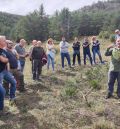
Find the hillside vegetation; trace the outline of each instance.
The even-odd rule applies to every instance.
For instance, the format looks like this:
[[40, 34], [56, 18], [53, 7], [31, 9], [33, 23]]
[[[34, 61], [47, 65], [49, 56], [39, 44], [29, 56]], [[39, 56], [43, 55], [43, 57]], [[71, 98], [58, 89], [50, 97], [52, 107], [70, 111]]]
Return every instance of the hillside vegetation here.
[[0, 12], [0, 34], [3, 35], [7, 35], [5, 36], [10, 37], [10, 35], [12, 31], [12, 30], [15, 26], [18, 21], [19, 21], [22, 16], [10, 14], [8, 13]]
[[[41, 78], [43, 80], [39, 82], [31, 80], [31, 62], [27, 59], [24, 75], [25, 73], [25, 80], [27, 91], [24, 93], [17, 93], [17, 100], [16, 105], [10, 106], [7, 98], [5, 101], [5, 109], [11, 113], [7, 116], [0, 116], [0, 129], [59, 129], [120, 129], [120, 110], [119, 108], [120, 104], [120, 100], [116, 98], [116, 93], [113, 98], [106, 100], [105, 98], [107, 91], [107, 75], [109, 62], [108, 64], [109, 58], [104, 57], [104, 52], [109, 43], [110, 42], [101, 40], [101, 50], [103, 58], [106, 62], [105, 65], [98, 64], [93, 67], [89, 66], [89, 61], [87, 62], [87, 66], [83, 66], [83, 61], [82, 52], [81, 50], [82, 66], [76, 66], [72, 68], [67, 68], [66, 63], [65, 64], [65, 71], [61, 70], [61, 65], [59, 51], [57, 54], [55, 60], [55, 70], [54, 74], [51, 70], [47, 71], [46, 66], [44, 66]], [[58, 52], [59, 50], [58, 44], [55, 47]], [[72, 60], [72, 49], [70, 49], [71, 55]], [[116, 90], [116, 85], [115, 88]]]
[[98, 3], [94, 3], [93, 5], [84, 7], [75, 11], [70, 12], [68, 8], [64, 8], [60, 11], [55, 10], [57, 11], [52, 16], [48, 16], [45, 12], [44, 8], [44, 4], [40, 6], [39, 10], [35, 10], [27, 15], [23, 17], [18, 16], [4, 13], [0, 13], [0, 19], [1, 29], [0, 34], [4, 34], [15, 40], [19, 38], [24, 38], [29, 41], [33, 40], [31, 39], [36, 39], [41, 40], [43, 41], [48, 39], [48, 37], [52, 37], [53, 39], [60, 40], [61, 36], [65, 36], [68, 40], [73, 39], [74, 36], [78, 36], [93, 35], [98, 35], [100, 32], [100, 37], [105, 38], [107, 37], [109, 39], [114, 32], [115, 29], [120, 28], [120, 10], [119, 5], [120, 7], [120, 1], [118, 0], [109, 0], [104, 2], [99, 1]]

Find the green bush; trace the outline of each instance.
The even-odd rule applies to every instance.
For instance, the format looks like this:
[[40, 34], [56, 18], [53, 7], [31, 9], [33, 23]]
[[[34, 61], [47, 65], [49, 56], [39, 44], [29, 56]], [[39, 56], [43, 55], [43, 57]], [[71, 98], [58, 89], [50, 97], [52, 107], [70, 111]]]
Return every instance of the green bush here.
[[107, 31], [101, 31], [99, 34], [99, 38], [109, 39], [110, 37], [110, 33]]
[[90, 86], [94, 89], [100, 89], [100, 85], [98, 80], [91, 80], [90, 82]]
[[113, 34], [110, 35], [110, 40], [112, 43], [115, 42], [115, 35]]
[[67, 87], [65, 90], [65, 95], [71, 97], [75, 96], [76, 94], [77, 88], [75, 87]]

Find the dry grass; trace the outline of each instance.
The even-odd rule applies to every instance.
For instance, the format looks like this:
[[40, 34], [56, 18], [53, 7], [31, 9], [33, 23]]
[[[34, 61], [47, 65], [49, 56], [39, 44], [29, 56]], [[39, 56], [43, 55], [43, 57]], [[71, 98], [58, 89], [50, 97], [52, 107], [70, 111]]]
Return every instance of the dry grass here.
[[[105, 100], [106, 91], [107, 87], [107, 64], [99, 66], [103, 73], [103, 77], [104, 77], [100, 83], [101, 85], [101, 89], [93, 90], [89, 96], [88, 95], [88, 100], [92, 107], [88, 107], [86, 104], [82, 94], [86, 94], [90, 87], [89, 81], [87, 79], [86, 72], [92, 68], [88, 64], [85, 68], [82, 64], [82, 66], [77, 66], [74, 68], [70, 69], [66, 67], [64, 71], [61, 70], [60, 63], [60, 56], [61, 55], [57, 54], [56, 59], [56, 68], [53, 74], [51, 70], [47, 71], [45, 65], [42, 73], [42, 82], [37, 82], [32, 80], [31, 69], [31, 64], [28, 58], [26, 61], [25, 72], [24, 71], [25, 76], [25, 80], [27, 92], [23, 93], [17, 93], [17, 101], [16, 106], [10, 107], [7, 98], [5, 101], [5, 108], [10, 111], [10, 115], [0, 117], [0, 129], [58, 129], [120, 129], [120, 123], [119, 125], [120, 117], [120, 112], [119, 108], [120, 104], [120, 101], [114, 98], [109, 100]], [[109, 43], [105, 40], [101, 45], [101, 49], [102, 55], [104, 55], [104, 51], [106, 47]], [[108, 59], [103, 56], [104, 60], [110, 60]], [[58, 45], [55, 46], [58, 52]], [[94, 68], [98, 68], [95, 65]], [[70, 51], [72, 52], [72, 48]], [[83, 56], [82, 61], [83, 63]], [[82, 50], [81, 53], [82, 56]], [[72, 88], [75, 87], [75, 91], [74, 88]], [[97, 79], [97, 74], [96, 77]]]

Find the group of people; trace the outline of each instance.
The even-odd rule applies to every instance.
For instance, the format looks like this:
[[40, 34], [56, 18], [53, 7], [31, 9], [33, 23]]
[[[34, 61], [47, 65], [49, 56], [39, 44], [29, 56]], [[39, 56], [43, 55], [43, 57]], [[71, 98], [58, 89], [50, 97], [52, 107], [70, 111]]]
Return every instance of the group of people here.
[[[46, 64], [47, 64], [47, 68], [49, 71], [50, 65], [51, 63], [53, 72], [55, 69], [55, 62], [54, 64], [55, 56], [56, 52], [54, 42], [52, 38], [48, 39], [46, 46], [46, 53], [41, 41], [33, 40], [32, 43], [31, 47], [29, 48], [29, 52], [26, 52], [25, 46], [26, 42], [23, 38], [16, 44], [9, 40], [8, 39], [7, 41], [5, 36], [0, 36], [0, 114], [3, 113], [4, 105], [4, 100], [5, 94], [9, 95], [10, 100], [10, 104], [14, 104], [15, 102], [15, 97], [16, 89], [21, 92], [25, 91], [24, 82], [24, 74], [23, 74], [26, 58], [28, 56], [30, 60], [32, 65], [31, 72], [32, 70], [32, 79], [35, 80], [41, 80], [40, 77], [42, 70], [42, 66]], [[113, 94], [115, 80], [117, 79], [118, 82], [117, 95], [120, 99], [120, 31], [116, 29], [115, 34], [116, 32], [116, 36], [115, 38], [116, 42], [108, 47], [105, 53], [106, 56], [111, 56], [111, 61], [110, 68], [108, 74], [109, 75], [108, 80], [108, 93], [106, 98], [111, 98]], [[92, 37], [92, 42], [90, 43], [87, 37], [85, 37], [83, 42], [81, 45], [77, 37], [76, 36], [72, 45], [73, 51], [73, 63], [72, 65], [75, 66], [76, 58], [77, 55], [78, 65], [81, 65], [80, 47], [82, 46], [83, 50], [84, 65], [86, 65], [86, 58], [90, 58], [89, 59], [91, 65], [98, 63], [96, 61], [96, 54], [97, 54], [101, 63], [104, 63], [100, 52], [100, 44], [99, 40], [96, 39], [96, 35]], [[65, 37], [62, 37], [62, 41], [59, 43], [61, 59], [62, 69], [64, 69], [64, 60], [66, 57], [68, 64], [68, 66], [71, 67], [71, 63], [70, 55], [69, 50], [70, 44], [66, 41]], [[92, 50], [93, 56], [91, 56], [90, 45], [91, 43], [92, 45]]]
[[[90, 50], [90, 44], [91, 44], [86, 36], [84, 39], [84, 40], [82, 44], [83, 49], [84, 65], [86, 65], [86, 59], [88, 55], [90, 62], [91, 65], [96, 64], [97, 64], [96, 59], [96, 54], [98, 55], [101, 63], [103, 63], [102, 57], [100, 51], [100, 43], [96, 38], [96, 36], [93, 36], [92, 39], [92, 44], [93, 60], [92, 58]], [[71, 62], [69, 50], [70, 45], [65, 39], [65, 37], [62, 37], [62, 40], [59, 45], [60, 49], [61, 61], [62, 67], [64, 70], [64, 60], [66, 57], [68, 64], [68, 66], [71, 67]], [[81, 45], [77, 37], [76, 38], [75, 36], [74, 41], [72, 45], [73, 51], [73, 62], [72, 66], [75, 66], [76, 58], [77, 55], [78, 65], [81, 65], [80, 47]], [[55, 50], [54, 43], [52, 39], [49, 39], [47, 45], [47, 50], [48, 64], [48, 68], [49, 70], [50, 60], [52, 63], [52, 68], [54, 72], [54, 64]]]

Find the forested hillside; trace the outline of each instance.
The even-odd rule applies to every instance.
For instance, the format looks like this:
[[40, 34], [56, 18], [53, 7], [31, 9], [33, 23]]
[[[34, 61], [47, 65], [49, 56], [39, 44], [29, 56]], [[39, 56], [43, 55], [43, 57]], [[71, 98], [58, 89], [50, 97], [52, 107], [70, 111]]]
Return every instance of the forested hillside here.
[[5, 36], [9, 37], [11, 33], [11, 31], [14, 27], [18, 21], [21, 17], [22, 16], [10, 14], [8, 13], [0, 12], [0, 34], [3, 35], [7, 35]]
[[0, 22], [1, 28], [0, 33], [12, 37], [13, 39], [17, 39], [19, 37], [23, 37], [27, 40], [29, 41], [33, 39], [36, 39], [45, 40], [49, 37], [51, 37], [57, 40], [60, 40], [61, 36], [65, 35], [67, 39], [71, 39], [75, 36], [93, 35], [97, 35], [100, 34], [100, 37], [106, 38], [110, 38], [110, 36], [114, 31], [116, 28], [120, 28], [120, 1], [118, 0], [110, 0], [103, 2], [99, 1], [98, 3], [94, 3], [94, 4], [90, 6], [86, 6], [78, 10], [70, 12], [68, 8], [64, 8], [60, 11], [56, 11], [53, 16], [48, 16], [45, 12], [44, 7], [42, 4], [39, 9], [40, 10], [35, 10], [35, 11], [22, 18], [20, 18], [20, 16], [3, 13], [0, 13]]

